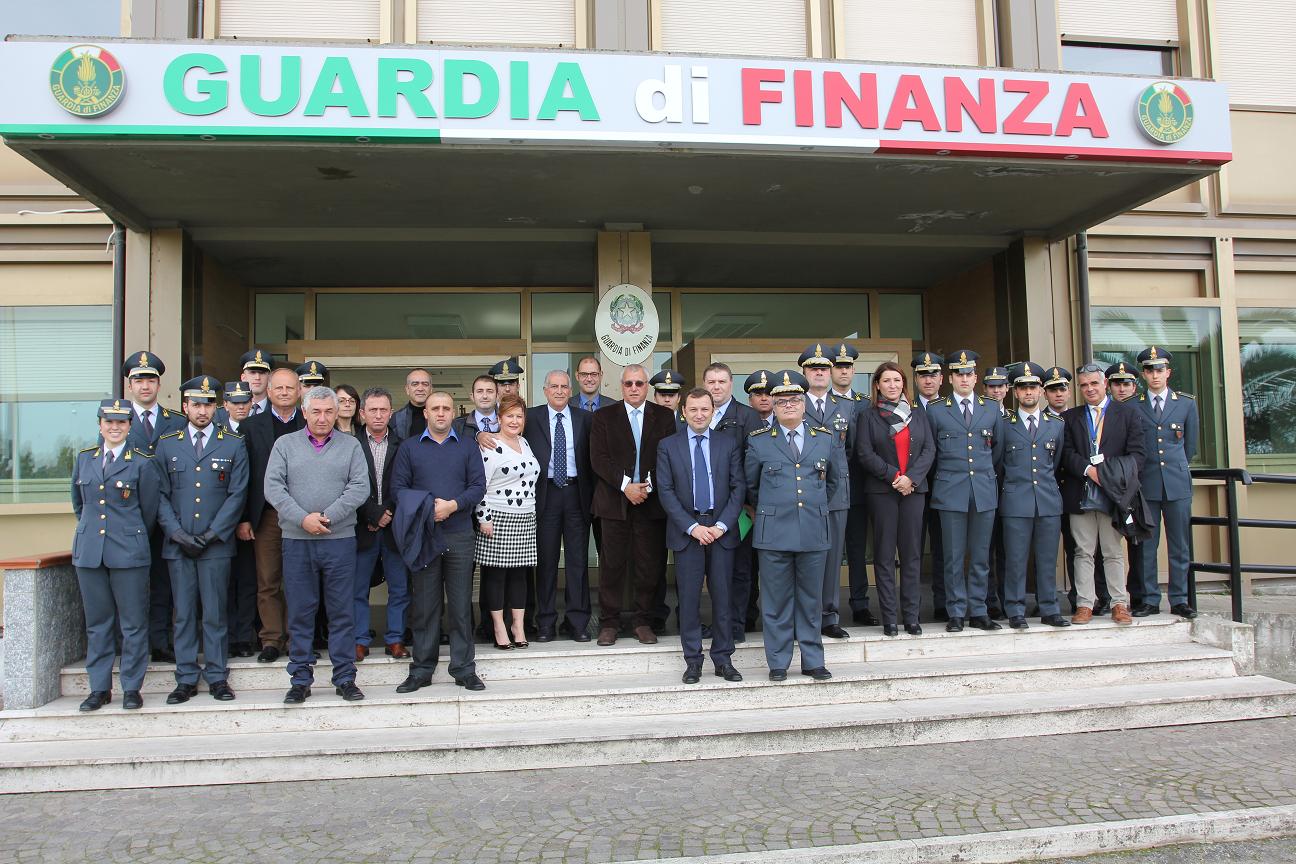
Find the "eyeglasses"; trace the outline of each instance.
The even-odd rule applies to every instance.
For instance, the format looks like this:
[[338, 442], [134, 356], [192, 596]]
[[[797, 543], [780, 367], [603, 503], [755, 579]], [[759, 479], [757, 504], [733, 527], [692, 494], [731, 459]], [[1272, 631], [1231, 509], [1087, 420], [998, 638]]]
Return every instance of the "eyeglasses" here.
[[587, 371], [583, 372], [576, 372], [577, 377], [584, 378], [588, 378], [599, 377], [602, 373], [598, 371]]
[[777, 398], [773, 400], [773, 405], [776, 407], [786, 407], [793, 406], [799, 403], [803, 402], [803, 400], [799, 398]]
[[638, 388], [646, 386], [647, 382], [644, 380], [630, 380], [622, 382], [623, 386], [633, 388]]
[[1077, 374], [1091, 374], [1096, 373], [1105, 374], [1105, 369], [1095, 363], [1088, 363], [1077, 369]]

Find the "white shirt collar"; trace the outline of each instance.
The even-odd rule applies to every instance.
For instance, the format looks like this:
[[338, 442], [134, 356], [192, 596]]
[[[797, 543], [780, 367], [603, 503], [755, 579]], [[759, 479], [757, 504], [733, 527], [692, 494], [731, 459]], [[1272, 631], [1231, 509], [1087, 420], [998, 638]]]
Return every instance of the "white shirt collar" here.
[[550, 422], [552, 423], [555, 417], [561, 414], [564, 415], [568, 415], [571, 409], [570, 403], [563, 409], [560, 411], [553, 408], [551, 404], [546, 403], [546, 407], [548, 408]]
[[138, 403], [131, 402], [138, 418], [142, 420], [145, 412], [148, 411], [154, 412], [153, 416], [160, 416], [160, 412], [156, 403], [154, 405], [146, 407]]
[[204, 442], [208, 441], [211, 435], [214, 431], [214, 428], [210, 425], [204, 429], [200, 430], [195, 427], [192, 423], [187, 423], [187, 429], [188, 433], [191, 438], [195, 438], [201, 432], [204, 438]]
[[1018, 411], [1020, 418], [1023, 422], [1027, 422], [1029, 418], [1034, 418], [1037, 425], [1041, 422], [1041, 416], [1039, 408], [1035, 412], [1030, 412], [1019, 408]]
[[632, 406], [627, 402], [623, 401], [622, 403], [625, 407], [627, 412], [627, 416], [632, 417], [636, 410], [646, 414], [646, 410], [647, 401], [646, 401], [636, 408]]
[[121, 454], [125, 448], [127, 442], [123, 441], [123, 443], [113, 448], [105, 448], [103, 456], [111, 452], [114, 461], [121, 456]]

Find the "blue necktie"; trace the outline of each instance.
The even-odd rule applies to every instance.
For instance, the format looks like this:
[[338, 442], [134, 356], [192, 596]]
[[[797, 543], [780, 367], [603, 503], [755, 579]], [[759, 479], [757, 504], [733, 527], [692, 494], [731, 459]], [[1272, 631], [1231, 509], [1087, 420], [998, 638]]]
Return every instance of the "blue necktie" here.
[[555, 416], [555, 425], [553, 455], [552, 466], [554, 483], [560, 487], [565, 487], [568, 481], [567, 468], [567, 448], [565, 428], [563, 421], [564, 415], [560, 413]]
[[693, 481], [695, 497], [695, 508], [698, 513], [703, 513], [711, 510], [711, 486], [703, 448], [704, 435], [695, 435], [695, 448], [693, 456]]
[[641, 409], [636, 408], [631, 411], [631, 420], [632, 430], [635, 446], [635, 465], [632, 479], [634, 483], [640, 483], [640, 468], [639, 470], [641, 437], [642, 432], [641, 427], [640, 413]]

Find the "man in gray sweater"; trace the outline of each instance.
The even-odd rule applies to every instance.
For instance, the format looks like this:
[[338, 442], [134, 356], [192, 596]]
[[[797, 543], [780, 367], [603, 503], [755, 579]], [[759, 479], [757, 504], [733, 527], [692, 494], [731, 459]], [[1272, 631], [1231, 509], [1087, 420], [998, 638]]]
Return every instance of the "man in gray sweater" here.
[[300, 704], [311, 695], [314, 661], [312, 646], [315, 620], [322, 593], [329, 626], [329, 652], [333, 670], [332, 681], [338, 694], [348, 701], [363, 700], [364, 694], [355, 684], [353, 597], [356, 511], [369, 495], [368, 469], [357, 438], [334, 430], [339, 407], [335, 391], [320, 385], [307, 391], [301, 403], [306, 428], [277, 439], [269, 456], [264, 483], [266, 502], [276, 510], [283, 537], [283, 580], [288, 625], [291, 686], [284, 700], [286, 704]]

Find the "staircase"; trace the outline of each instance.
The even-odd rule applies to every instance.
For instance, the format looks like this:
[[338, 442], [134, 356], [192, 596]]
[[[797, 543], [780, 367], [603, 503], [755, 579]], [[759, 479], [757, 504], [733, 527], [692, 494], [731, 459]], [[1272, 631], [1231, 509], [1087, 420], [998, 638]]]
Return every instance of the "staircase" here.
[[408, 663], [377, 655], [360, 664], [357, 681], [369, 698], [348, 704], [332, 693], [327, 659], [317, 665], [315, 693], [302, 707], [281, 704], [289, 682], [282, 663], [262, 666], [251, 659], [232, 661], [230, 681], [239, 699], [218, 703], [203, 692], [182, 706], [164, 705], [174, 680], [170, 664], [152, 664], [145, 681], [145, 708], [125, 713], [117, 691], [112, 704], [87, 715], [77, 709], [88, 688], [84, 667], [73, 665], [62, 670], [62, 697], [38, 709], [0, 712], [0, 793], [438, 774], [716, 758], [960, 741], [1237, 720], [1296, 714], [1296, 685], [1238, 672], [1251, 658], [1237, 657], [1208, 625], [1158, 616], [1122, 628], [1105, 621], [1060, 630], [1037, 625], [1026, 631], [942, 633], [886, 638], [873, 630], [845, 641], [825, 640], [826, 663], [834, 678], [820, 684], [798, 675], [795, 657], [788, 682], [770, 683], [758, 635], [738, 647], [733, 660], [747, 680], [731, 685], [705, 671], [701, 685], [680, 684], [683, 662], [677, 638], [665, 638], [655, 647], [624, 640], [611, 648], [562, 641], [505, 652], [478, 645], [477, 665], [488, 690], [471, 694], [453, 685], [441, 665], [431, 687], [403, 696], [393, 689], [407, 675]]

